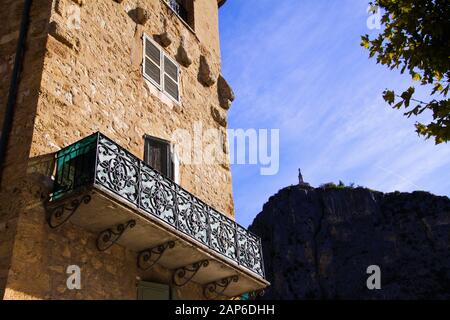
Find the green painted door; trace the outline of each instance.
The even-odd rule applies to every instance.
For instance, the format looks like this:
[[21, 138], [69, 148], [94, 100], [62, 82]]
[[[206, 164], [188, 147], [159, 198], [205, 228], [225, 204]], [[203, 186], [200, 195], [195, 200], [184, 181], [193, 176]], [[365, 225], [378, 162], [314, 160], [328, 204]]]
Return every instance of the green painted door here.
[[170, 287], [167, 285], [141, 281], [138, 286], [138, 300], [170, 300]]

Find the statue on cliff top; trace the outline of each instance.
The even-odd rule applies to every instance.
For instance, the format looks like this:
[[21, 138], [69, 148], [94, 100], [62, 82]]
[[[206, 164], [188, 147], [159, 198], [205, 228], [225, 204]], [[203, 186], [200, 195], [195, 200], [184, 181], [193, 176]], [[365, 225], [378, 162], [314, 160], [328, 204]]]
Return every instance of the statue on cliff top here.
[[311, 187], [309, 183], [305, 182], [300, 168], [298, 169], [299, 173], [298, 175], [299, 185], [301, 187]]

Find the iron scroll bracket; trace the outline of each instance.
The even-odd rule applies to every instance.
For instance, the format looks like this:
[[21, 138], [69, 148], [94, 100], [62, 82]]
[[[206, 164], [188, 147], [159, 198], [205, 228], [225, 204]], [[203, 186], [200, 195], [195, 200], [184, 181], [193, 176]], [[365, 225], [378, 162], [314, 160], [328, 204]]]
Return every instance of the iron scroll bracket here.
[[79, 207], [83, 204], [87, 204], [92, 200], [91, 195], [83, 195], [83, 196], [72, 199], [61, 204], [55, 207], [47, 207], [46, 209], [48, 213], [47, 220], [48, 225], [53, 229], [58, 228], [70, 219], [75, 213]]
[[197, 262], [190, 265], [179, 268], [174, 271], [173, 276], [173, 282], [176, 286], [181, 287], [185, 285], [192, 280], [197, 273], [198, 273], [200, 269], [208, 267], [209, 263], [209, 260], [203, 260], [198, 262]]
[[[161, 258], [168, 249], [171, 249], [175, 247], [175, 241], [169, 241], [165, 243], [158, 246], [141, 251], [138, 256], [138, 267], [144, 271], [149, 269], [153, 267]], [[156, 257], [153, 260], [152, 257]]]
[[120, 224], [114, 227], [109, 228], [105, 230], [100, 233], [97, 239], [97, 249], [100, 251], [105, 251], [117, 242], [122, 236], [127, 229], [133, 229], [136, 225], [136, 220], [129, 220], [128, 222]]
[[228, 277], [208, 284], [204, 286], [203, 293], [205, 298], [209, 300], [219, 298], [217, 297], [222, 296], [231, 283], [236, 283], [240, 280], [238, 275], [233, 275], [235, 276]]

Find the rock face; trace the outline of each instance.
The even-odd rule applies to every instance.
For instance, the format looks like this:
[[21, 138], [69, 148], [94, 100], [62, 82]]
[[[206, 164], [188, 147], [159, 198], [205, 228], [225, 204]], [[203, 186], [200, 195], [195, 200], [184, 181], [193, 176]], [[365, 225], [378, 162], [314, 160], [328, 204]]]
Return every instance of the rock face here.
[[[271, 284], [263, 299], [450, 299], [450, 199], [423, 192], [385, 194], [361, 188], [316, 188], [293, 186], [280, 191], [265, 204], [262, 212], [256, 218], [249, 229], [262, 237], [267, 277]], [[366, 283], [371, 274], [366, 273], [369, 265], [378, 265], [381, 269], [381, 290], [368, 290]]]

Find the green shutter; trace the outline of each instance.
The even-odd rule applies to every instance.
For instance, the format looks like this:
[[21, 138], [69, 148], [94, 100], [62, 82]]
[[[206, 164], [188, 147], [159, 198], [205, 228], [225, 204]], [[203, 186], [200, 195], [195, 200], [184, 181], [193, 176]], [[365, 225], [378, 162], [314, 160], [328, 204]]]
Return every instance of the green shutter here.
[[138, 286], [138, 300], [170, 300], [170, 288], [168, 285], [146, 282], [140, 282]]
[[53, 193], [52, 200], [56, 200], [68, 193], [93, 182], [94, 178], [94, 168], [98, 134], [94, 134], [74, 144], [59, 151], [56, 160], [57, 168]]
[[180, 300], [177, 293], [177, 289], [176, 287], [172, 287], [170, 288], [171, 292], [171, 300]]

